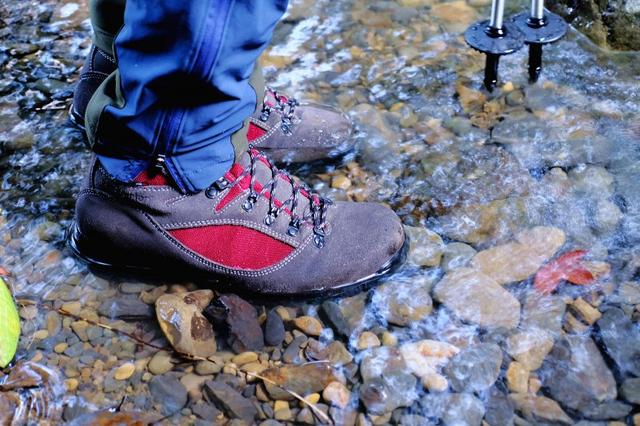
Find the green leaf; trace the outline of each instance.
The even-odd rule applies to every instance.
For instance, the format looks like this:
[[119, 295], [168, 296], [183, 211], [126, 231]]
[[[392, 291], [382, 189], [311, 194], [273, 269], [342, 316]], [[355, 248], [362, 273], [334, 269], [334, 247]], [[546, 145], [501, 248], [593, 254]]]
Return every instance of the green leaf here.
[[5, 282], [0, 277], [0, 368], [6, 367], [13, 358], [17, 349], [20, 332], [20, 322], [17, 310], [12, 296]]

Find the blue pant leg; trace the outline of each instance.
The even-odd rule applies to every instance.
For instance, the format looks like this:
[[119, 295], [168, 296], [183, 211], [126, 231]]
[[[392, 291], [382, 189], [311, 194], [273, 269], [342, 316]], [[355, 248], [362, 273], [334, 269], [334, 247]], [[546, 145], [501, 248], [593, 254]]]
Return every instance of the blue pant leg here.
[[203, 189], [225, 173], [234, 161], [234, 147], [231, 142], [231, 134], [240, 129], [243, 122], [255, 109], [256, 93], [248, 82], [255, 63], [270, 40], [275, 26], [286, 10], [288, 0], [165, 0], [158, 2], [143, 0], [127, 0], [123, 28], [114, 41], [119, 70], [112, 99], [99, 115], [94, 147], [102, 163], [112, 175], [121, 180], [131, 180], [160, 156], [164, 157], [167, 170], [183, 191], [192, 192]]

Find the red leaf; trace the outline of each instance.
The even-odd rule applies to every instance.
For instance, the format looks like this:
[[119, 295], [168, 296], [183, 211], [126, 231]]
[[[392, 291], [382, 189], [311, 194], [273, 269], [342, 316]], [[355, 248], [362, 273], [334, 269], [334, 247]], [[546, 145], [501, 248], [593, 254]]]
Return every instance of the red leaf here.
[[586, 251], [582, 250], [576, 250], [562, 255], [540, 268], [534, 279], [534, 287], [543, 294], [548, 294], [554, 291], [562, 280], [568, 280], [576, 284], [587, 284], [593, 281], [594, 278], [590, 271], [583, 267], [581, 263], [582, 258], [586, 255]]

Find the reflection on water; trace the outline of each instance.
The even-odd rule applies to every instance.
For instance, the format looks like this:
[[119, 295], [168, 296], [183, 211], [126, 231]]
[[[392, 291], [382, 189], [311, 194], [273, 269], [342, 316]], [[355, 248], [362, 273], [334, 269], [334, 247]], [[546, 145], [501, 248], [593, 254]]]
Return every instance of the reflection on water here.
[[[639, 422], [636, 405], [640, 402], [640, 251], [640, 61], [637, 53], [612, 54], [596, 49], [575, 31], [545, 51], [545, 70], [538, 85], [526, 84], [526, 50], [502, 60], [500, 89], [490, 95], [480, 90], [484, 57], [466, 48], [460, 33], [488, 9], [485, 0], [440, 2], [430, 0], [366, 1], [318, 1], [297, 0], [276, 32], [273, 49], [261, 60], [273, 85], [305, 98], [340, 105], [357, 124], [359, 145], [357, 160], [341, 168], [309, 177], [313, 185], [338, 199], [385, 201], [400, 214], [413, 240], [408, 264], [382, 285], [368, 293], [321, 306], [291, 305], [289, 315], [318, 315], [328, 329], [316, 340], [290, 328], [283, 348], [263, 352], [259, 359], [268, 364], [329, 358], [342, 371], [350, 394], [344, 407], [329, 409], [330, 394], [317, 403], [337, 423], [361, 422], [415, 424], [478, 424], [573, 423], [579, 420]], [[47, 368], [47, 386], [0, 392], [0, 406], [17, 407], [16, 421], [45, 417], [70, 420], [92, 410], [145, 411], [175, 422], [241, 417], [231, 408], [203, 399], [202, 383], [221, 374], [237, 390], [236, 397], [254, 399], [261, 417], [309, 423], [308, 411], [292, 400], [287, 412], [274, 413], [273, 395], [240, 377], [229, 377], [230, 356], [221, 347], [220, 365], [206, 372], [189, 362], [167, 356], [159, 373], [155, 351], [108, 330], [56, 313], [59, 307], [93, 321], [101, 321], [164, 346], [165, 340], [139, 300], [152, 286], [95, 277], [64, 246], [64, 231], [73, 215], [73, 198], [90, 160], [79, 132], [64, 125], [74, 82], [90, 43], [84, 2], [0, 2], [0, 62], [3, 70], [0, 82], [0, 265], [12, 272], [9, 280], [22, 307], [23, 335], [17, 359]], [[554, 293], [545, 296], [534, 288], [533, 277], [546, 262], [577, 250], [587, 251], [578, 265], [597, 278], [595, 284], [573, 285], [564, 274]], [[158, 386], [149, 391], [157, 377], [178, 379], [192, 397], [186, 405], [170, 412]], [[136, 371], [126, 380], [116, 380], [114, 370], [131, 361]], [[123, 318], [139, 317], [138, 321], [104, 317], [114, 313], [100, 308], [116, 300]], [[325, 347], [335, 338], [343, 343]]]

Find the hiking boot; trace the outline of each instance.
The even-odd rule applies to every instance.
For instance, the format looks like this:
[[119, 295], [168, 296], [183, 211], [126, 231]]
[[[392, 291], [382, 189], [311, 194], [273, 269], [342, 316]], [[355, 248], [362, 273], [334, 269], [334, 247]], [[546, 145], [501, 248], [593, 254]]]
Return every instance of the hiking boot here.
[[403, 261], [406, 250], [404, 230], [398, 217], [384, 205], [373, 203], [333, 202], [320, 196], [286, 173], [277, 169], [257, 149], [245, 152], [224, 176], [200, 193], [189, 195], [180, 193], [162, 173], [143, 172], [130, 184], [115, 180], [95, 161], [85, 187], [78, 196], [75, 222], [70, 231], [70, 246], [77, 255], [95, 267], [155, 275], [209, 283], [214, 289], [267, 297], [315, 297], [354, 293], [373, 283]]
[[[275, 162], [279, 164], [309, 163], [330, 160], [338, 161], [353, 151], [355, 141], [351, 138], [352, 124], [348, 117], [337, 109], [320, 104], [300, 102], [268, 87], [265, 91], [263, 102], [259, 109], [250, 117], [247, 138], [250, 144], [264, 152]], [[89, 102], [99, 85], [118, 67], [115, 58], [93, 45], [83, 67], [74, 92], [73, 104], [70, 111], [70, 121], [84, 131], [84, 116]]]

